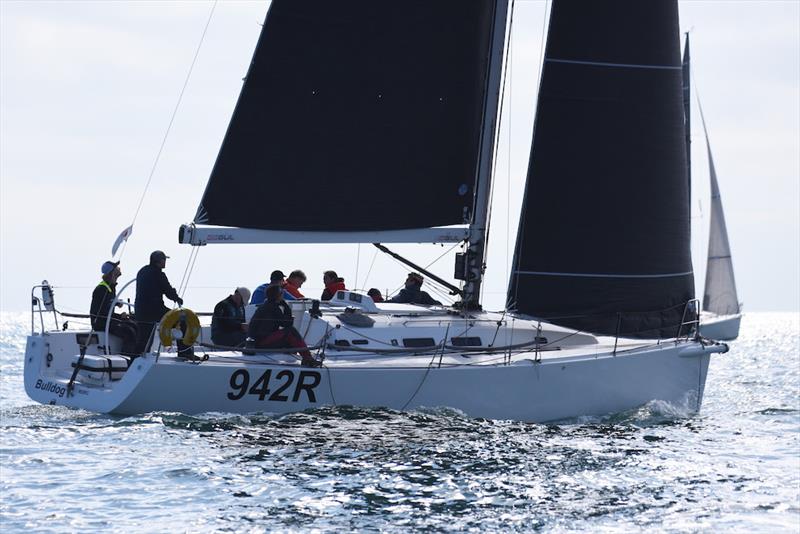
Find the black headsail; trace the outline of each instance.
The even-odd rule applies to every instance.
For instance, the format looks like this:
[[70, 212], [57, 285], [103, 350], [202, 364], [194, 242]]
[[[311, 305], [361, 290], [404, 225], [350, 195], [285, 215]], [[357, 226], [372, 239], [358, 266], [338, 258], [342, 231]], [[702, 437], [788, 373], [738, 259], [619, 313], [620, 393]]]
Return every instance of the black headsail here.
[[200, 224], [272, 230], [347, 232], [420, 228], [468, 223], [472, 215], [495, 0], [415, 0], [410, 2], [305, 0], [273, 0], [238, 102], [195, 219]]
[[521, 312], [594, 333], [643, 337], [675, 337], [688, 300], [695, 296], [689, 242], [690, 225], [677, 1], [673, 0], [611, 0], [584, 2], [553, 1], [529, 170], [509, 291], [509, 304]]
[[[690, 52], [689, 31], [685, 35], [683, 58], [682, 59], [683, 96], [685, 135], [687, 170], [688, 181], [689, 183], [688, 189], [690, 200], [691, 201], [691, 172], [692, 168], [691, 163], [691, 82]], [[691, 202], [690, 203], [690, 211], [691, 209]]]

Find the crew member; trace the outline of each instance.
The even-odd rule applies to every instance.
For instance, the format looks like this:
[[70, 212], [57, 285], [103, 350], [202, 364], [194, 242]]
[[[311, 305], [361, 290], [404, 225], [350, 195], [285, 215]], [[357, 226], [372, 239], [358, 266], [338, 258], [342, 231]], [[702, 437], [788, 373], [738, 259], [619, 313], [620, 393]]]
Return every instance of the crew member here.
[[298, 289], [305, 283], [307, 278], [303, 271], [299, 270], [294, 270], [289, 275], [283, 288], [285, 292], [284, 297], [285, 299], [286, 297], [285, 293], [290, 294], [295, 299], [301, 299], [305, 298], [303, 294]]
[[311, 355], [302, 337], [293, 325], [293, 318], [290, 306], [284, 301], [282, 288], [277, 285], [270, 285], [266, 291], [266, 301], [259, 306], [251, 320], [249, 326], [248, 336], [254, 340], [256, 348], [297, 348], [302, 360], [302, 366], [316, 367], [320, 365]]
[[441, 305], [441, 303], [433, 298], [426, 292], [421, 290], [424, 279], [420, 274], [413, 272], [408, 274], [404, 287], [396, 296], [386, 301], [392, 303], [405, 303], [429, 305]]
[[323, 273], [323, 281], [325, 288], [320, 299], [324, 301], [329, 301], [335, 296], [337, 291], [342, 290], [346, 290], [344, 279], [338, 276], [335, 271], [330, 270]]
[[[252, 294], [250, 304], [259, 305], [265, 301], [266, 291], [269, 286], [276, 285], [280, 286], [283, 289], [286, 284], [285, 276], [283, 272], [279, 270], [274, 270], [270, 276], [270, 282], [259, 285]], [[284, 291], [284, 299], [289, 300], [293, 300], [296, 298], [286, 291]]]
[[229, 347], [237, 347], [244, 344], [247, 336], [248, 326], [245, 319], [245, 305], [250, 297], [250, 291], [244, 287], [237, 287], [234, 292], [216, 305], [214, 309], [211, 325], [211, 339], [214, 344]]
[[380, 291], [376, 288], [372, 288], [368, 290], [367, 295], [370, 296], [375, 303], [379, 303], [384, 301], [384, 300]]
[[[121, 354], [132, 357], [137, 356], [137, 324], [125, 313], [117, 314], [112, 311], [112, 304], [116, 297], [117, 280], [122, 274], [118, 262], [105, 261], [101, 267], [102, 280], [93, 291], [90, 309], [91, 326], [95, 332], [105, 332], [108, 322], [109, 334], [119, 337], [122, 341]], [[111, 317], [110, 324], [108, 320], [109, 314]], [[123, 304], [117, 303], [118, 308]]]
[[[183, 301], [176, 291], [170, 284], [166, 275], [163, 271], [166, 265], [167, 256], [159, 249], [150, 254], [150, 263], [140, 269], [137, 275], [135, 307], [135, 315], [139, 330], [139, 353], [149, 350], [155, 326], [169, 309], [164, 304], [162, 296], [165, 296], [179, 305], [183, 306]], [[182, 347], [179, 342], [179, 352]]]

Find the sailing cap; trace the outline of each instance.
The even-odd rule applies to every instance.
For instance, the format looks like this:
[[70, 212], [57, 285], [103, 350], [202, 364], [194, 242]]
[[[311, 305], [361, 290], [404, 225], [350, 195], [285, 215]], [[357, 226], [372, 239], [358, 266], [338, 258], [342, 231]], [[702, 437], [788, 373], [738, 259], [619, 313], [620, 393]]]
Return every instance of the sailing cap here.
[[250, 299], [251, 293], [249, 289], [245, 287], [236, 287], [235, 292], [239, 294], [241, 297], [244, 305], [248, 304]]
[[166, 260], [164, 259], [170, 258], [164, 252], [160, 250], [155, 250], [157, 251], [152, 252], [150, 256], [150, 261], [151, 263], [155, 261]]
[[107, 261], [102, 264], [101, 269], [101, 273], [102, 275], [106, 275], [112, 272], [118, 266], [120, 262], [119, 261], [115, 262], [109, 261]]
[[273, 282], [282, 280], [286, 277], [285, 276], [283, 272], [279, 270], [276, 270], [271, 273], [270, 277], [270, 281]]

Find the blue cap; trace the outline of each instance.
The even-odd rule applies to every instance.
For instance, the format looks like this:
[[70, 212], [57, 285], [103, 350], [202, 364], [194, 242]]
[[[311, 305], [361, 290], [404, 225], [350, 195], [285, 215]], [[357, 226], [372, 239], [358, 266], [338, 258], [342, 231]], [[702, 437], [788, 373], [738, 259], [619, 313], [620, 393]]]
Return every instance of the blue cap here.
[[101, 267], [101, 271], [102, 275], [106, 275], [112, 272], [118, 266], [120, 262], [115, 262], [107, 261], [103, 263]]

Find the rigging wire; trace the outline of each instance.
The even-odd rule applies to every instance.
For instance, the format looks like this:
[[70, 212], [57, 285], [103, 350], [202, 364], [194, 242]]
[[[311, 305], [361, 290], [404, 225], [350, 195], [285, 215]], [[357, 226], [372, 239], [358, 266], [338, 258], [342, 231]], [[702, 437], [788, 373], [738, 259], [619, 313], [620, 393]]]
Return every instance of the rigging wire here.
[[188, 288], [189, 281], [193, 272], [194, 267], [199, 254], [200, 247], [193, 247], [194, 249], [190, 255], [189, 263], [187, 261], [187, 269], [184, 274], [185, 283], [183, 279], [180, 286], [181, 288], [179, 292], [182, 299], [185, 292]]
[[[513, 136], [512, 120], [513, 118], [513, 92], [513, 40], [512, 27], [510, 24], [509, 29], [508, 60], [507, 74], [508, 84], [508, 105], [509, 111], [507, 119], [508, 134], [507, 139], [508, 147], [506, 181], [506, 260], [505, 283], [508, 284], [510, 272], [510, 201], [512, 158]], [[512, 1], [512, 23], [513, 21], [513, 11], [514, 5]]]
[[[130, 226], [132, 227], [135, 223], [141, 210], [142, 205], [154, 175], [162, 153], [173, 124], [192, 73], [201, 48], [211, 21], [218, 2], [218, 0], [214, 0], [213, 4], [195, 52], [193, 58], [170, 119], [151, 169], [143, 191], [136, 209]], [[123, 242], [119, 258], [122, 259], [127, 244], [127, 240]]]
[[182, 295], [188, 272], [194, 256], [196, 248], [200, 247], [192, 247], [189, 258], [187, 261], [178, 289], [178, 293]]
[[463, 245], [461, 244], [463, 243], [459, 242], [450, 247], [446, 251], [426, 265], [425, 264], [424, 269], [428, 269], [446, 255], [450, 253], [451, 251], [457, 247]]
[[[450, 247], [443, 253], [422, 268], [428, 270], [431, 266], [450, 253], [455, 248], [463, 244], [459, 241]], [[402, 265], [405, 270], [409, 272], [412, 272], [410, 268], [395, 258], [390, 256], [393, 260]], [[404, 287], [404, 283], [403, 283], [392, 291], [385, 296], [395, 293]], [[430, 281], [433, 283], [436, 283], [435, 279]], [[448, 292], [448, 299], [450, 299]], [[430, 287], [434, 287], [433, 285]]]
[[356, 265], [355, 274], [354, 287], [356, 288], [360, 287], [358, 285], [359, 270], [360, 262], [360, 254], [361, 244], [359, 243], [358, 242], [357, 247]]
[[376, 259], [379, 252], [379, 249], [376, 248], [371, 262], [368, 270], [363, 284], [365, 288], [368, 286], [367, 282], [369, 278]]

